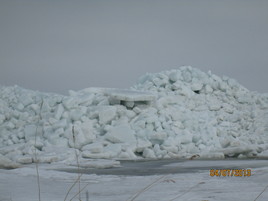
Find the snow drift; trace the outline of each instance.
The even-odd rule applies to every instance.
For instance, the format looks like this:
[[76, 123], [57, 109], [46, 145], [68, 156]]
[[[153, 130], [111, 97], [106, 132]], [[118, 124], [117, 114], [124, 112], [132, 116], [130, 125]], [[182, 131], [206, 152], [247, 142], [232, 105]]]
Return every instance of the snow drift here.
[[18, 87], [0, 87], [0, 160], [24, 164], [33, 163], [35, 158], [34, 153], [37, 149], [38, 161], [47, 163], [61, 161], [72, 163], [75, 156], [76, 149], [82, 159], [142, 159], [185, 158], [197, 154], [204, 158], [247, 157], [268, 157], [268, 95], [249, 91], [233, 79], [216, 76], [210, 72], [205, 73], [191, 67], [182, 67], [175, 70], [166, 71], [154, 74], [147, 74], [141, 77], [136, 85], [127, 90], [96, 88], [90, 88], [79, 91], [71, 91], [69, 96], [36, 92]]

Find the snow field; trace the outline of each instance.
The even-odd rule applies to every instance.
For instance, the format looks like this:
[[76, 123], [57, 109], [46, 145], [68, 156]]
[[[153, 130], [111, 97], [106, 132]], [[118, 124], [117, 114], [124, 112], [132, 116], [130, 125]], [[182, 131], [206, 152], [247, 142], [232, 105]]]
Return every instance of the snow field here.
[[[258, 201], [267, 201], [268, 192], [266, 190], [260, 195], [267, 185], [268, 174], [267, 167], [252, 169], [252, 176], [248, 177], [211, 177], [208, 170], [191, 173], [162, 175], [146, 176], [125, 176], [103, 175], [99, 176], [94, 174], [81, 176], [81, 188], [86, 187], [81, 194], [81, 199], [85, 201], [88, 193], [89, 200], [102, 201], [126, 201], [134, 197], [136, 193], [140, 193], [134, 201], [154, 200], [158, 201], [169, 200], [182, 200], [189, 201], [204, 200], [223, 201], [221, 200], [231, 201], [235, 200], [240, 201], [250, 201], [255, 200], [259, 194]], [[36, 183], [35, 169], [34, 165], [13, 170], [0, 170], [0, 200], [6, 201], [10, 200], [17, 201], [34, 201], [38, 199], [38, 191]], [[77, 174], [56, 171], [48, 169], [53, 165], [48, 167], [43, 164], [40, 168], [41, 198], [45, 201], [62, 201], [71, 185], [77, 180]], [[79, 191], [76, 185], [70, 193], [67, 200], [69, 200]], [[141, 191], [144, 189], [153, 183], [155, 184], [143, 192]]]

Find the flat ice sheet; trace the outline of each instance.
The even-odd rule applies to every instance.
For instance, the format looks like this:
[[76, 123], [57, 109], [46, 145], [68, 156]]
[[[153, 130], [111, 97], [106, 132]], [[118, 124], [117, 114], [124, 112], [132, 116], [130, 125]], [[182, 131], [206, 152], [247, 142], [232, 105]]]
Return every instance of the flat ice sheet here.
[[[265, 167], [252, 169], [252, 176], [248, 177], [211, 177], [208, 170], [181, 174], [154, 175], [152, 176], [125, 176], [103, 175], [98, 176], [93, 174], [81, 176], [81, 188], [87, 185], [81, 194], [81, 199], [86, 200], [88, 195], [88, 200], [101, 201], [125, 201], [134, 196], [143, 189], [157, 180], [159, 180], [147, 190], [136, 197], [135, 201], [145, 201], [149, 200], [164, 201], [172, 200], [197, 201], [205, 200], [214, 201], [252, 201], [264, 190], [267, 185], [268, 177], [268, 166]], [[23, 168], [12, 170], [0, 170], [0, 201], [34, 201], [38, 200], [38, 190], [37, 186], [34, 166], [28, 166]], [[43, 201], [62, 201], [71, 185], [75, 182], [78, 174], [61, 172], [50, 170], [59, 166], [47, 165], [40, 165], [41, 197]], [[267, 201], [268, 193], [268, 189], [260, 195], [257, 201]], [[78, 191], [77, 184], [70, 193], [67, 200], [70, 200]], [[244, 161], [237, 161], [237, 165], [245, 165]], [[217, 164], [219, 161], [213, 161]]]

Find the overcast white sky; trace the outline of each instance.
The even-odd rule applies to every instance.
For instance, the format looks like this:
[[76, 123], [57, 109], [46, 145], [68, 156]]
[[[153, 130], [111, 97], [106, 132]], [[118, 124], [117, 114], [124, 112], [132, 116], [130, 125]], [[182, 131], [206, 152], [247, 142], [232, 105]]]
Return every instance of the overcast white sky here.
[[69, 89], [77, 90], [89, 87], [114, 87], [127, 88], [133, 85], [140, 76], [147, 72], [157, 72], [174, 68], [184, 65], [190, 65], [205, 71], [211, 70], [218, 75], [226, 75], [236, 79], [249, 89], [261, 92], [268, 92], [268, 0], [262, 0], [138, 0], [72, 0], [0, 0], [0, 84], [8, 86], [16, 84], [29, 89], [66, 94]]

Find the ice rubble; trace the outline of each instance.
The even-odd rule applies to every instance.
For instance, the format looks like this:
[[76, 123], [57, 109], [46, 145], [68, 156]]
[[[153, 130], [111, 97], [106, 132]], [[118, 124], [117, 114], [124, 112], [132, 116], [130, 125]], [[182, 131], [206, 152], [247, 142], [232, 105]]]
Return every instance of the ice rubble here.
[[25, 164], [31, 163], [35, 160], [34, 153], [36, 148], [39, 162], [48, 162], [63, 161], [73, 163], [76, 151], [82, 159], [133, 159], [148, 158], [152, 159], [173, 158], [184, 158], [197, 154], [204, 158], [247, 157], [255, 156], [268, 157], [268, 94], [261, 94], [249, 91], [233, 79], [226, 77], [218, 77], [210, 72], [206, 73], [191, 67], [182, 67], [178, 69], [152, 74], [147, 74], [141, 77], [137, 84], [131, 90], [125, 90], [94, 88], [90, 88], [79, 91], [71, 91], [69, 96], [36, 92], [24, 89], [17, 86], [0, 88], [0, 160]]

